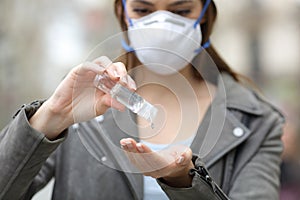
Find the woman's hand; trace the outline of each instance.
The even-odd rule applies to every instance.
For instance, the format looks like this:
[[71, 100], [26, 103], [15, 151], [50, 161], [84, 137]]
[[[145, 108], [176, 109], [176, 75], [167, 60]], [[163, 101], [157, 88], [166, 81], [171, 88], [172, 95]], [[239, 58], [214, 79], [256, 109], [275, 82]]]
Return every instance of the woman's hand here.
[[162, 178], [164, 182], [170, 186], [175, 187], [191, 187], [192, 178], [189, 174], [190, 169], [194, 168], [194, 165], [192, 161], [192, 152], [190, 148], [182, 146], [174, 146], [168, 149], [157, 152], [154, 152], [148, 147], [144, 144], [138, 143], [134, 140], [130, 138], [121, 139], [120, 143], [122, 148], [126, 153], [130, 160], [144, 175], [153, 177], [154, 178]]
[[[30, 120], [31, 126], [43, 133], [50, 139], [54, 139], [65, 129], [72, 124], [89, 120], [104, 113], [108, 107], [113, 107], [119, 110], [123, 110], [124, 106], [115, 100], [109, 95], [96, 88], [93, 83], [96, 75], [106, 73], [110, 79], [116, 82], [120, 80], [121, 77], [127, 76], [126, 67], [121, 63], [107, 63], [107, 57], [101, 57], [92, 62], [86, 62], [72, 69], [67, 75], [57, 88], [54, 93], [41, 107]], [[135, 88], [135, 85], [132, 79], [121, 79], [128, 81], [123, 84], [130, 88]]]

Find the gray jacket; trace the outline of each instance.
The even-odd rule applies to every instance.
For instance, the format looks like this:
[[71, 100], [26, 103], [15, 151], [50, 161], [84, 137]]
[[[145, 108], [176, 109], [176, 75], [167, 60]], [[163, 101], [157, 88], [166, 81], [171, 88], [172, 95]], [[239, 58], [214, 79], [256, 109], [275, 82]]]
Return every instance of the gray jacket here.
[[[55, 176], [55, 182], [53, 194], [53, 199], [61, 200], [74, 199], [143, 199], [143, 178], [141, 174], [128, 172], [127, 157], [116, 151], [111, 146], [118, 146], [120, 138], [128, 137], [126, 132], [137, 136], [137, 131], [124, 119], [129, 113], [117, 113], [112, 110], [107, 111], [101, 120], [93, 120], [70, 127], [56, 141], [50, 141], [42, 134], [30, 127], [27, 118], [33, 115], [38, 106], [32, 105], [24, 106], [7, 127], [3, 129], [0, 135], [0, 199], [12, 200], [17, 199], [29, 199], [39, 190], [46, 185], [51, 178]], [[281, 139], [283, 118], [279, 112], [255, 93], [236, 82], [228, 74], [223, 74], [218, 84], [218, 89], [215, 99], [206, 114], [199, 128], [191, 147], [195, 155], [194, 160], [196, 168], [192, 173], [193, 177], [192, 188], [172, 188], [165, 184], [161, 180], [157, 180], [170, 199], [220, 199], [213, 190], [219, 186], [230, 199], [237, 199], [274, 200], [278, 199], [279, 180], [282, 144]], [[96, 155], [92, 154], [85, 147], [86, 143], [97, 141], [101, 146]], [[203, 160], [213, 180], [205, 181], [205, 177], [200, 172]], [[100, 146], [87, 145], [94, 149]], [[120, 127], [128, 127], [127, 131]], [[82, 141], [79, 137], [84, 137]], [[122, 169], [120, 171], [113, 168]]]

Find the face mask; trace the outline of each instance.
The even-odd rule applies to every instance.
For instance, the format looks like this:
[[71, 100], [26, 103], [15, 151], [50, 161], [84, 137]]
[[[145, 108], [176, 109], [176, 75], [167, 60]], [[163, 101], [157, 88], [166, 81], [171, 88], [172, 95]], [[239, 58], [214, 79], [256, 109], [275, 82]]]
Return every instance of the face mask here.
[[[169, 75], [177, 72], [181, 70], [190, 63], [197, 54], [201, 48], [202, 37], [199, 22], [201, 16], [196, 20], [180, 16], [167, 11], [158, 11], [138, 19], [128, 19], [130, 24], [128, 28], [128, 35], [130, 46], [123, 42], [123, 46], [128, 51], [134, 51], [137, 57], [143, 64], [146, 67], [150, 70], [158, 74], [165, 75]], [[201, 15], [205, 12], [202, 11]]]

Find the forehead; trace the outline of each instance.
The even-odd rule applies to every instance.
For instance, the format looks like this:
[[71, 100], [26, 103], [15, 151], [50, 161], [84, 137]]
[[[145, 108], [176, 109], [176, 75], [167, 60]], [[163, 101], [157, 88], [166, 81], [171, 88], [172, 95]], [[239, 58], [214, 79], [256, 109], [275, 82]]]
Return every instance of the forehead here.
[[197, 1], [200, 1], [198, 0], [127, 0], [128, 2], [137, 3], [143, 4], [151, 6], [151, 5], [153, 6], [166, 5], [164, 6], [169, 5], [180, 5], [188, 3], [193, 3]]

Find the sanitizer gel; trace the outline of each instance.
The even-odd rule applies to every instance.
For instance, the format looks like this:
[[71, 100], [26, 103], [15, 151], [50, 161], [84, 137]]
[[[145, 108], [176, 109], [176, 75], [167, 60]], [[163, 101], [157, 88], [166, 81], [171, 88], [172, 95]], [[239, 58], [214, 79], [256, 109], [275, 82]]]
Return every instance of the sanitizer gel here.
[[[100, 74], [96, 75], [95, 79], [94, 80], [94, 85], [99, 89], [106, 93], [110, 94], [112, 98], [116, 99], [119, 102], [128, 108], [128, 109], [142, 117], [151, 123], [151, 127], [154, 128], [153, 125], [153, 120], [155, 117], [157, 113], [158, 109], [148, 102], [135, 92], [130, 90], [119, 83], [111, 80], [105, 72], [104, 74], [100, 75]], [[104, 58], [108, 59], [107, 57]]]

